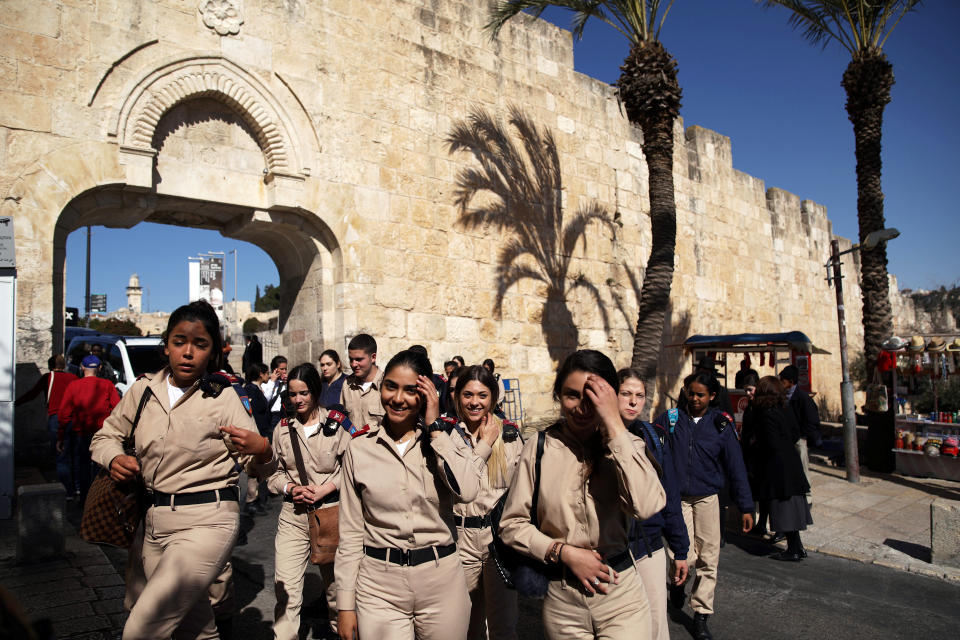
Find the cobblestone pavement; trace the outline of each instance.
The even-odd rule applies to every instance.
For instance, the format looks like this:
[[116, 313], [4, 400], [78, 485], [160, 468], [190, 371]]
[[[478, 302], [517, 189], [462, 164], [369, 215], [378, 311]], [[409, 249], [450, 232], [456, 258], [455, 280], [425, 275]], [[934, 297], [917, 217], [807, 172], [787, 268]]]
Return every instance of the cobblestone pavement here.
[[[917, 519], [904, 497], [917, 504], [953, 487], [898, 477], [868, 478], [857, 488], [843, 482], [841, 471], [813, 464], [814, 516], [819, 522], [803, 536], [809, 550], [820, 546], [825, 553], [811, 553], [808, 560], [795, 564], [779, 563], [764, 557], [776, 549], [756, 539], [731, 535], [721, 555], [716, 611], [710, 623], [716, 638], [820, 638], [825, 637], [862, 638], [955, 637], [960, 620], [960, 584], [942, 578], [940, 567], [923, 573], [908, 566], [911, 561], [924, 562], [901, 549], [922, 556], [922, 551], [881, 541], [869, 545], [856, 542], [879, 538], [866, 523], [855, 529], [850, 516], [830, 518], [832, 510], [857, 509], [850, 514], [868, 519], [885, 512], [885, 521], [892, 522], [890, 513], [909, 522]], [[126, 551], [100, 548], [82, 542], [68, 525], [66, 559], [21, 567], [14, 565], [15, 521], [0, 521], [0, 583], [18, 599], [32, 620], [48, 619], [57, 638], [116, 638], [122, 626], [123, 566]], [[268, 514], [255, 519], [244, 516], [241, 522], [247, 540], [233, 554], [238, 604], [234, 638], [256, 640], [272, 638], [274, 536], [280, 502], [274, 498], [268, 505]], [[307, 578], [302, 637], [319, 638], [326, 616], [319, 575], [312, 569]], [[522, 640], [541, 638], [539, 602], [522, 600], [519, 636]], [[671, 637], [688, 638], [692, 615], [688, 608], [672, 612]], [[883, 495], [904, 509], [878, 509], [874, 495]], [[903, 555], [900, 566], [887, 561], [888, 550]], [[903, 542], [922, 541], [923, 532], [918, 530]], [[67, 517], [75, 523], [79, 514], [70, 506]], [[919, 499], [909, 491], [918, 491], [924, 496]], [[941, 575], [936, 579], [919, 573]]]

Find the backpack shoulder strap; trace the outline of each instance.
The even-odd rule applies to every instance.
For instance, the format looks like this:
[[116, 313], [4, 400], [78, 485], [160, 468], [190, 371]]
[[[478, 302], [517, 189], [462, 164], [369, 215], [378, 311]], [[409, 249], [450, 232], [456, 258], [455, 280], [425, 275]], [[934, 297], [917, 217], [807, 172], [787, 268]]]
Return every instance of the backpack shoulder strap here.
[[538, 509], [541, 471], [541, 463], [545, 446], [545, 430], [538, 432], [537, 441], [537, 446], [534, 473], [535, 471], [534, 484], [531, 506], [531, 522], [536, 528], [538, 525], [538, 519], [537, 515]]

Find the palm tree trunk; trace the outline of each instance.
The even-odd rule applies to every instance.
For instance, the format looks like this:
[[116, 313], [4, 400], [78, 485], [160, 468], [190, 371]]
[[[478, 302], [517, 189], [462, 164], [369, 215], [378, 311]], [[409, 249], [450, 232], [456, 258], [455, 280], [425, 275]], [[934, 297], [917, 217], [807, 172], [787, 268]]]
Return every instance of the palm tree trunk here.
[[659, 358], [664, 321], [669, 302], [672, 283], [676, 237], [676, 212], [673, 173], [673, 141], [672, 120], [644, 129], [644, 148], [649, 174], [649, 197], [651, 205], [651, 250], [644, 275], [633, 347], [632, 366], [640, 370], [648, 384], [654, 380]]
[[[890, 100], [890, 90], [894, 82], [892, 66], [881, 52], [868, 52], [855, 56], [845, 71], [842, 82], [848, 97], [846, 108], [854, 129], [858, 196], [857, 203], [859, 227], [859, 239], [862, 243], [868, 234], [884, 228], [883, 195], [881, 181], [882, 166], [881, 151], [883, 110]], [[865, 334], [865, 355], [869, 368], [877, 360], [881, 343], [892, 335], [892, 315], [889, 297], [889, 287], [885, 244], [874, 249], [861, 251], [861, 285], [863, 301], [863, 319]]]
[[679, 113], [681, 92], [677, 78], [676, 62], [660, 42], [640, 42], [633, 46], [622, 67], [617, 86], [630, 122], [640, 126], [644, 136], [643, 147], [649, 174], [648, 188], [651, 223], [651, 249], [642, 284], [631, 366], [640, 369], [649, 390], [654, 383], [661, 346], [662, 334], [671, 291], [676, 240], [676, 208], [673, 175], [673, 124]]

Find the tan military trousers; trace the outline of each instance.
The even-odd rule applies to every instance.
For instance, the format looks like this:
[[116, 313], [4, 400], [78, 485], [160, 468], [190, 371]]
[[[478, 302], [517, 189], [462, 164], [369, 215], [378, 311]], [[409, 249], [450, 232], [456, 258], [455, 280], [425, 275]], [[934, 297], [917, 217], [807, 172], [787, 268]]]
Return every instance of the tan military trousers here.
[[[125, 586], [124, 609], [129, 612], [133, 607], [143, 590], [146, 583], [146, 577], [144, 573], [142, 553], [144, 538], [144, 529], [142, 521], [135, 534], [132, 545], [128, 551], [127, 562], [125, 572]], [[228, 561], [219, 575], [209, 587], [208, 596], [216, 618], [226, 617], [235, 614], [235, 592], [233, 580], [232, 564]]]
[[208, 595], [209, 589], [228, 561], [236, 540], [239, 526], [238, 506], [236, 501], [222, 501], [218, 503], [172, 507], [151, 507], [147, 512], [144, 523], [145, 534], [142, 555], [146, 584], [133, 606], [123, 632], [123, 640], [163, 638], [188, 638], [209, 639], [218, 637], [213, 610]]
[[719, 502], [717, 494], [707, 496], [695, 497], [683, 497], [682, 502], [682, 513], [691, 543], [687, 562], [696, 573], [692, 588], [690, 602], [695, 613], [712, 614], [718, 569], [721, 533], [719, 518]]
[[373, 640], [464, 640], [467, 634], [470, 611], [470, 602], [459, 554], [454, 553], [446, 557], [412, 567], [399, 565], [365, 556], [361, 559], [356, 586], [356, 608], [360, 638]]
[[661, 548], [649, 556], [645, 555], [635, 558], [635, 567], [643, 585], [650, 605], [651, 621], [651, 637], [655, 640], [669, 640], [669, 630], [667, 618], [667, 584], [665, 576], [667, 575], [667, 558], [665, 550]]
[[545, 636], [550, 640], [649, 640], [651, 636], [650, 609], [644, 587], [634, 567], [620, 572], [619, 584], [609, 584], [609, 594], [590, 595], [581, 587], [573, 585], [577, 580], [569, 572], [567, 580], [551, 580], [543, 605], [542, 614]]
[[516, 628], [518, 619], [518, 603], [516, 591], [508, 588], [502, 579], [493, 559], [489, 554], [488, 546], [492, 540], [492, 530], [487, 527], [482, 529], [470, 528], [458, 528], [458, 549], [471, 602], [470, 622], [467, 636], [469, 640], [517, 640]]
[[[276, 603], [274, 611], [274, 637], [279, 640], [295, 640], [299, 637], [300, 617], [303, 600], [304, 575], [309, 564], [310, 552], [309, 525], [306, 513], [296, 513], [293, 503], [284, 502], [280, 513], [275, 541], [275, 587]], [[332, 631], [336, 631], [337, 610], [336, 603], [336, 589], [332, 564], [318, 566], [323, 581]]]

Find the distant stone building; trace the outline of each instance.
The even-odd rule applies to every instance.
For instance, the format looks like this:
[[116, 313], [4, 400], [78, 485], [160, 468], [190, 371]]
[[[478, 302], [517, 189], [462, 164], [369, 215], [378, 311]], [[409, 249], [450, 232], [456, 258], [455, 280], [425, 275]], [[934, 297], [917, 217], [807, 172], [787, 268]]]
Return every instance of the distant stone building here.
[[[276, 263], [282, 288], [277, 347], [294, 361], [315, 361], [324, 347], [341, 349], [359, 331], [377, 335], [382, 359], [413, 343], [427, 344], [436, 366], [458, 352], [472, 363], [491, 356], [505, 376], [519, 378], [528, 414], [547, 415], [555, 409], [549, 391], [555, 364], [546, 341], [559, 322], [570, 324], [555, 352], [581, 346], [602, 349], [621, 366], [629, 363], [637, 305], [632, 278], [639, 282], [650, 247], [649, 202], [641, 132], [625, 121], [612, 86], [574, 71], [571, 33], [539, 20], [513, 22], [494, 42], [483, 29], [490, 3], [473, 0], [188, 1], [184, 0], [60, 2], [48, 0], [7, 0], [0, 5], [0, 213], [14, 216], [18, 259], [18, 386], [32, 384], [50, 353], [62, 349], [66, 236], [85, 225], [128, 227], [144, 221], [212, 229], [263, 248]], [[675, 345], [692, 333], [801, 330], [833, 355], [816, 357], [815, 384], [826, 407], [838, 410], [840, 374], [834, 298], [823, 276], [833, 230], [824, 208], [734, 169], [729, 138], [676, 121], [675, 174], [678, 230], [675, 277], [664, 342]], [[532, 279], [504, 280], [504, 248], [516, 239], [492, 228], [469, 225], [456, 205], [458, 174], [478, 164], [467, 154], [449, 152], [450, 131], [479, 107], [503, 119], [512, 104], [556, 138], [567, 219], [582, 205], [603, 208], [610, 222], [584, 228], [559, 278], [566, 296], [549, 301], [547, 287]], [[676, 347], [664, 349], [654, 407], [668, 406], [690, 364]], [[845, 290], [850, 344], [862, 344], [860, 293], [854, 265], [847, 264]], [[139, 308], [138, 284], [130, 284], [129, 312]], [[493, 313], [498, 289], [503, 293], [501, 313]]]
[[142, 308], [142, 289], [140, 286], [138, 274], [134, 273], [130, 277], [128, 285], [126, 289], [127, 304], [127, 308], [131, 313], [140, 315]]

